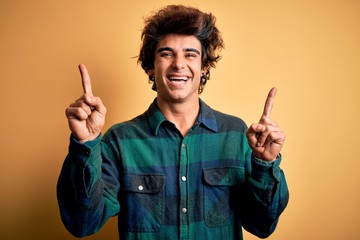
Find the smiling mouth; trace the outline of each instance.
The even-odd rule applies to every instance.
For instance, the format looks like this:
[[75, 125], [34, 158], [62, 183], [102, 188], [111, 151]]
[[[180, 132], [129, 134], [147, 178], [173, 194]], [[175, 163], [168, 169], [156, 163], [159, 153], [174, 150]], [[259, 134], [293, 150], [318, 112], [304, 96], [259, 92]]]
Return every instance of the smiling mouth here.
[[188, 82], [186, 81], [190, 78], [184, 76], [182, 77], [178, 77], [170, 76], [169, 79], [171, 82]]

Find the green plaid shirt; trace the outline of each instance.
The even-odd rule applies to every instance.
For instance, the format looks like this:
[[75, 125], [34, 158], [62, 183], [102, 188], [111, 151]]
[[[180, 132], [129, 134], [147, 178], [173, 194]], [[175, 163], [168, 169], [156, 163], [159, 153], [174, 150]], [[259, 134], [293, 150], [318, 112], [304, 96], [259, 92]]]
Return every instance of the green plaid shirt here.
[[58, 200], [61, 216], [65, 226], [75, 236], [84, 236], [97, 232], [110, 217], [118, 215], [119, 239], [144, 239], [148, 240], [171, 239], [207, 239], [212, 240], [227, 239], [242, 239], [242, 228], [260, 237], [266, 237], [274, 231], [280, 215], [288, 203], [288, 191], [283, 172], [279, 167], [281, 156], [269, 165], [255, 159], [246, 139], [246, 125], [241, 119], [221, 113], [212, 109], [200, 100], [200, 112], [196, 122], [184, 138], [172, 122], [167, 121], [156, 105], [156, 98], [147, 111], [143, 114], [129, 121], [115, 125], [104, 135], [93, 141], [82, 144], [71, 138], [68, 155], [64, 163], [58, 182]]

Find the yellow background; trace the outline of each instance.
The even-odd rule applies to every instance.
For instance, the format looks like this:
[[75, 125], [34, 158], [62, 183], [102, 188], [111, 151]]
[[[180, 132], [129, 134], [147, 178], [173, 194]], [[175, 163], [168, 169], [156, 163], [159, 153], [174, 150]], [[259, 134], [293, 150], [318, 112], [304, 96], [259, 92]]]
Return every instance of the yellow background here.
[[[273, 86], [279, 87], [272, 115], [288, 135], [282, 154], [284, 158], [282, 167], [285, 171], [291, 193], [290, 203], [281, 217], [277, 230], [269, 239], [278, 240], [360, 239], [360, 159], [359, 155], [360, 117], [360, 1], [354, 0], [297, 0], [172, 1], [124, 0], [60, 0], [0, 0], [0, 131], [1, 135], [0, 186], [0, 239], [73, 239], [61, 223], [57, 207], [55, 187], [60, 169], [67, 150], [69, 132], [63, 110], [82, 93], [81, 82], [77, 67], [78, 63], [86, 63], [91, 75], [94, 93], [102, 98], [108, 109], [106, 129], [113, 124], [133, 117], [143, 112], [155, 96], [141, 68], [136, 63], [144, 17], [150, 12], [172, 2], [190, 4], [216, 16], [225, 41], [226, 49], [222, 52], [223, 58], [212, 72], [212, 77], [201, 97], [214, 108], [241, 117], [249, 124], [259, 119], [267, 92]], [[117, 239], [116, 219], [111, 219], [99, 234], [87, 239]], [[258, 239], [246, 233], [246, 240]]]

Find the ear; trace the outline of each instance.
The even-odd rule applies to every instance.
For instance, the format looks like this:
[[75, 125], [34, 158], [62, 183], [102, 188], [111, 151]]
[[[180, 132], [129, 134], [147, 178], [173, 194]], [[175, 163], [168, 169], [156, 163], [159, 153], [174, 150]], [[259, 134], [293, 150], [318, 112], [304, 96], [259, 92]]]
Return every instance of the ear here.
[[154, 69], [150, 69], [152, 70], [149, 70], [146, 72], [149, 77], [153, 76], [151, 77], [154, 77], [155, 73], [154, 75]]
[[203, 75], [207, 75], [205, 74], [207, 73], [209, 68], [207, 67], [203, 67], [201, 71], [202, 76]]

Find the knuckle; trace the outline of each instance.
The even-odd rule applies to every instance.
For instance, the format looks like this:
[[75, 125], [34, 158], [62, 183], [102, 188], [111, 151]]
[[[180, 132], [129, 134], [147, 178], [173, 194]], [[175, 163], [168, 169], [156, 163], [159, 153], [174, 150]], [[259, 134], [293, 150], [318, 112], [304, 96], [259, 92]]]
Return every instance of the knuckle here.
[[68, 118], [71, 114], [70, 111], [70, 107], [69, 107], [65, 109], [65, 114]]
[[86, 113], [82, 108], [79, 107], [75, 109], [76, 116], [80, 119], [86, 119], [88, 115]]

